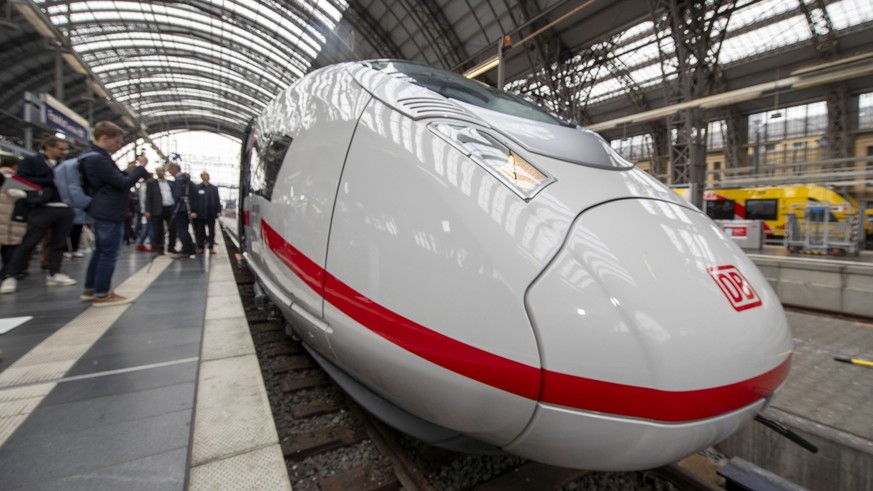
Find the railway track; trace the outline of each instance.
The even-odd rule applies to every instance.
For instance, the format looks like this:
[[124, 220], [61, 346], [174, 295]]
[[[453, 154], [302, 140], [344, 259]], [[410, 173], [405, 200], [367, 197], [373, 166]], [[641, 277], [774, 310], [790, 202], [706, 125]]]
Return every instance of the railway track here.
[[[354, 403], [327, 375], [309, 355], [300, 343], [285, 334], [285, 321], [276, 310], [255, 306], [254, 275], [236, 259], [233, 269], [259, 360], [292, 487], [296, 491], [446, 491], [450, 490], [495, 491], [615, 489], [718, 489], [678, 466], [670, 466], [646, 472], [609, 473], [559, 468], [508, 455], [492, 456], [470, 455], [432, 447], [397, 432], [378, 421]], [[238, 258], [230, 240], [225, 240], [230, 258]]]

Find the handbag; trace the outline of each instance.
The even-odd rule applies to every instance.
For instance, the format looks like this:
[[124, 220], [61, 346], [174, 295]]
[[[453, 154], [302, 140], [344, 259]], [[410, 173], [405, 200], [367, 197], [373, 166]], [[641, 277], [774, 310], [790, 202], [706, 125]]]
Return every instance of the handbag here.
[[51, 200], [52, 195], [51, 188], [42, 188], [38, 190], [26, 191], [26, 196], [24, 199], [26, 203], [32, 206], [38, 206], [46, 204]]
[[27, 203], [26, 198], [20, 198], [13, 203], [13, 208], [12, 213], [10, 219], [16, 222], [26, 222], [28, 218], [29, 213], [31, 206]]

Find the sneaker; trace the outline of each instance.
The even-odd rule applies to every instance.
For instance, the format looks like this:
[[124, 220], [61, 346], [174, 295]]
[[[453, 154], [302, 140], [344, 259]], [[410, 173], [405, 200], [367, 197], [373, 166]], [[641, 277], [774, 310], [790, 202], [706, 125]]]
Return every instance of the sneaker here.
[[136, 250], [139, 251], [144, 252], [148, 252], [148, 248], [145, 246], [141, 244], [139, 245], [137, 245]]
[[64, 252], [63, 255], [64, 258], [67, 259], [72, 259], [73, 255], [72, 253], [68, 252]]
[[121, 305], [133, 302], [133, 298], [121, 296], [114, 293], [112, 290], [107, 296], [103, 297], [94, 297], [92, 304], [95, 307], [103, 307], [110, 306]]
[[73, 285], [77, 283], [77, 281], [62, 273], [56, 273], [53, 275], [48, 275], [46, 278], [46, 286], [68, 286]]
[[9, 277], [5, 279], [0, 284], [0, 294], [4, 294], [15, 293], [17, 289], [17, 280], [13, 277]]
[[209, 254], [212, 255], [216, 254], [216, 253], [213, 249], [209, 249]]
[[80, 258], [84, 257], [84, 253], [79, 251], [74, 251], [72, 254], [72, 256], [76, 258]]
[[86, 301], [90, 301], [95, 299], [95, 294], [93, 290], [87, 289], [81, 293], [80, 298], [81, 300]]

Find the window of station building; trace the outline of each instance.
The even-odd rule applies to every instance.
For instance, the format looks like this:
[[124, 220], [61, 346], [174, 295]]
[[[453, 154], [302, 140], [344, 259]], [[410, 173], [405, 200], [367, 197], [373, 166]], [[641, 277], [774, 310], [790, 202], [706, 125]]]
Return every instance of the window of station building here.
[[724, 138], [726, 122], [723, 120], [708, 122], [706, 139], [707, 138], [706, 146], [707, 150], [720, 150], [724, 148]]
[[778, 219], [778, 199], [760, 199], [758, 200], [746, 200], [745, 204], [746, 214], [745, 218], [751, 220], [774, 220]]
[[827, 107], [825, 101], [821, 101], [803, 105], [780, 108], [776, 108], [765, 112], [748, 115], [748, 143], [755, 143], [756, 139], [760, 142], [771, 142], [789, 138], [793, 138], [820, 135], [826, 133], [827, 121]]
[[735, 200], [713, 200], [705, 202], [706, 213], [711, 219], [718, 220], [730, 220], [735, 218]]
[[869, 129], [873, 128], [873, 93], [867, 93], [859, 95], [859, 129]]
[[611, 140], [610, 145], [617, 153], [627, 160], [633, 162], [649, 158], [653, 155], [651, 134], [643, 134], [621, 139]]

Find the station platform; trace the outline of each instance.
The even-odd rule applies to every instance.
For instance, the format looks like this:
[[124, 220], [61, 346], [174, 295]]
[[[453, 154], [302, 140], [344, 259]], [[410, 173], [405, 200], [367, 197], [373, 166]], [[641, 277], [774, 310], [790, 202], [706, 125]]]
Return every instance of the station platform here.
[[81, 283], [68, 287], [46, 287], [37, 264], [15, 293], [0, 296], [0, 348], [6, 353], [0, 364], [0, 490], [76, 490], [291, 489], [246, 320], [223, 244], [216, 244], [216, 255], [179, 260], [123, 248], [112, 282], [119, 294], [137, 297], [133, 304], [98, 308], [79, 299], [88, 257], [64, 261], [63, 271]]
[[[0, 347], [6, 354], [0, 365], [0, 490], [291, 489], [260, 372], [229, 262], [222, 244], [216, 244], [218, 254], [198, 259], [171, 259], [124, 248], [113, 279], [119, 294], [137, 296], [134, 304], [99, 309], [79, 300], [80, 286], [48, 288], [35, 268], [15, 293], [0, 298]], [[788, 312], [796, 349], [790, 377], [767, 411], [768, 416], [800, 432], [823, 450], [814, 456], [759, 424], [750, 424], [718, 447], [727, 454], [741, 457], [810, 489], [873, 489], [873, 368], [835, 362], [834, 355], [873, 359], [873, 323], [828, 316]], [[88, 258], [65, 260], [63, 271], [82, 281]]]

